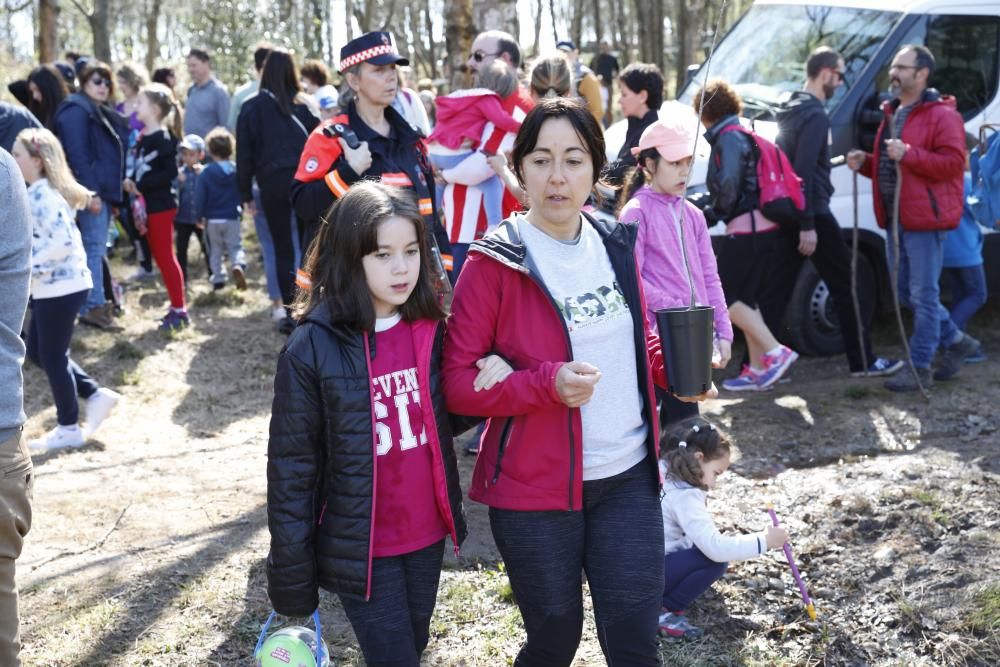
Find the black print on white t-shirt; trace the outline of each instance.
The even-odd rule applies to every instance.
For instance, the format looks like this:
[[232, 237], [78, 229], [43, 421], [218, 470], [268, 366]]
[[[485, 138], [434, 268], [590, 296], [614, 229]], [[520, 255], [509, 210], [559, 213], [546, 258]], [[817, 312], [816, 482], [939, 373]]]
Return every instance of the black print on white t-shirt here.
[[578, 295], [564, 298], [558, 305], [569, 330], [595, 325], [628, 314], [629, 308], [616, 281], [612, 286], [602, 286], [592, 291], [588, 291]]

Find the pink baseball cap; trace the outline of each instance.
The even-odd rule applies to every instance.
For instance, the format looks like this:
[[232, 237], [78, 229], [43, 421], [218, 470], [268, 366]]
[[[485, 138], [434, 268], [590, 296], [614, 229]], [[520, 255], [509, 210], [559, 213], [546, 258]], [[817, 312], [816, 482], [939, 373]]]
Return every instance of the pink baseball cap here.
[[697, 126], [693, 115], [690, 120], [680, 115], [672, 115], [659, 119], [647, 127], [641, 135], [638, 146], [631, 148], [631, 154], [636, 157], [644, 150], [651, 148], [655, 148], [662, 158], [670, 162], [678, 161], [684, 158], [693, 156], [695, 147]]

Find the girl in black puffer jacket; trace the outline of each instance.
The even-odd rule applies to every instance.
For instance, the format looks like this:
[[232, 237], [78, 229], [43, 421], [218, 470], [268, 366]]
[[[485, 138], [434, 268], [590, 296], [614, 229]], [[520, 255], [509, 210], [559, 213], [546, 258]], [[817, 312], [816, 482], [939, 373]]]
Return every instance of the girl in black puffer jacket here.
[[[450, 536], [456, 552], [466, 533], [451, 424], [444, 406], [439, 369], [445, 315], [432, 288], [425, 224], [412, 193], [378, 183], [360, 182], [333, 206], [306, 262], [313, 286], [300, 293], [295, 306], [300, 322], [279, 356], [268, 448], [268, 515], [271, 543], [267, 564], [268, 591], [275, 610], [289, 616], [309, 616], [318, 606], [318, 586], [339, 595], [368, 664], [417, 665], [427, 643], [442, 561], [445, 536]], [[496, 356], [481, 360], [476, 386], [486, 391], [509, 375], [510, 367]]]

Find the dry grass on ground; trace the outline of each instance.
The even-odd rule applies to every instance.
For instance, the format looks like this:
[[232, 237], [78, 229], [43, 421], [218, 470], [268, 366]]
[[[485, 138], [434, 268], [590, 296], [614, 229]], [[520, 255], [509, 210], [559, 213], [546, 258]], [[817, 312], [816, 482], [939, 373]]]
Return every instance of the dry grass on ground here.
[[[791, 529], [798, 558], [815, 596], [821, 622], [808, 625], [780, 555], [738, 565], [692, 609], [692, 619], [708, 629], [706, 640], [662, 645], [665, 665], [1000, 665], [1000, 545], [997, 523], [1000, 374], [996, 361], [964, 369], [961, 380], [936, 388], [930, 405], [913, 396], [890, 396], [877, 381], [847, 380], [841, 358], [802, 360], [776, 392], [751, 396], [727, 396], [706, 405], [704, 411], [732, 431], [741, 456], [710, 502], [722, 525], [732, 530], [761, 528], [766, 520], [761, 504], [771, 499]], [[101, 382], [123, 392], [128, 399], [85, 448], [36, 457], [35, 520], [19, 565], [27, 666], [247, 665], [260, 626], [268, 611], [262, 563], [267, 550], [264, 467], [271, 378], [282, 338], [272, 331], [259, 279], [248, 292], [211, 293], [203, 278], [192, 287], [194, 329], [166, 337], [154, 330], [166, 296], [155, 284], [128, 291], [124, 332], [112, 334], [80, 329], [72, 355]], [[468, 505], [472, 533], [460, 560], [447, 559], [426, 665], [510, 665], [523, 632], [481, 505]], [[339, 665], [363, 665], [337, 600], [323, 594], [325, 634]], [[45, 378], [35, 369], [26, 370], [27, 431], [34, 438], [55, 422]], [[996, 304], [977, 329], [993, 359], [1000, 359]], [[575, 665], [603, 665], [590, 617]], [[881, 332], [883, 350], [894, 343], [891, 332]], [[467, 483], [472, 461], [465, 457], [462, 472]]]

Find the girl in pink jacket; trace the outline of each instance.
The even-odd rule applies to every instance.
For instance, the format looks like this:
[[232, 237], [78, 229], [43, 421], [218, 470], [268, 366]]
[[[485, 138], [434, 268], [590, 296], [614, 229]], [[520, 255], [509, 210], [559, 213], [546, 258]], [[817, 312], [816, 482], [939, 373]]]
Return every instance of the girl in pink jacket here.
[[[731, 355], [733, 332], [706, 221], [701, 211], [685, 199], [687, 180], [694, 150], [696, 124], [694, 118], [679, 114], [653, 122], [642, 134], [638, 146], [631, 149], [638, 162], [626, 180], [624, 204], [619, 211], [619, 221], [636, 225], [638, 230], [635, 252], [646, 296], [648, 322], [654, 327], [656, 310], [689, 305], [693, 291], [696, 305], [714, 307], [715, 339], [716, 353], [713, 357], [713, 367], [724, 368]], [[663, 391], [658, 397], [661, 402], [660, 422], [664, 426], [698, 414], [697, 404], [682, 402]]]

